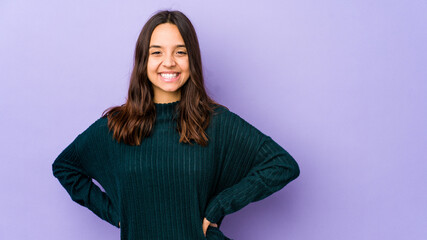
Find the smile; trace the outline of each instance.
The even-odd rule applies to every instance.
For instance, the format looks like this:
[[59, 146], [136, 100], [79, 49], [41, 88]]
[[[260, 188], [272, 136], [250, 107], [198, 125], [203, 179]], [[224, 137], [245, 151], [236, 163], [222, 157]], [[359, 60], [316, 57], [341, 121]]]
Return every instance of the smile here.
[[174, 73], [160, 73], [161, 79], [167, 82], [172, 82], [178, 80], [180, 76], [180, 73], [176, 73], [178, 72]]

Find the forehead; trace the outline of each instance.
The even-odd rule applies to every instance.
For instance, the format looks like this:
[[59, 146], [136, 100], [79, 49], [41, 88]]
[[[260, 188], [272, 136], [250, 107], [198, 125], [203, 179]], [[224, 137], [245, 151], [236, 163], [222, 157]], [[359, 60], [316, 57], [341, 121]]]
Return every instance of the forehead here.
[[181, 35], [177, 26], [173, 24], [168, 23], [164, 23], [159, 25], [153, 30], [150, 41], [150, 46], [153, 45], [157, 45], [163, 47], [170, 47], [178, 45], [184, 45], [184, 41]]

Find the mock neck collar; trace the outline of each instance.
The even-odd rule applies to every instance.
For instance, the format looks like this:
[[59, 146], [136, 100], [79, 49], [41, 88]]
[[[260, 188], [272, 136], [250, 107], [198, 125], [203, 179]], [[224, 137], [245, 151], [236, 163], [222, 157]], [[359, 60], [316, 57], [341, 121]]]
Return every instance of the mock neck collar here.
[[158, 119], [173, 119], [176, 107], [180, 101], [181, 100], [177, 100], [177, 101], [166, 103], [153, 103], [155, 104], [156, 112], [157, 116], [155, 117]]

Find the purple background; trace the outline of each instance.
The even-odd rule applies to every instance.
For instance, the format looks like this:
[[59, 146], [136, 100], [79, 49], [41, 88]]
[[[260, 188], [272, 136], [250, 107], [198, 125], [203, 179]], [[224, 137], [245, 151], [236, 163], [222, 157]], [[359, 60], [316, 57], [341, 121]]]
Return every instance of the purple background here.
[[120, 231], [73, 201], [52, 174], [51, 165], [58, 154], [81, 132], [97, 119], [106, 108], [124, 103], [132, 64], [135, 42], [144, 23], [158, 9], [177, 9], [183, 11], [194, 24], [200, 41], [206, 86], [210, 95], [278, 142], [295, 157], [301, 168], [301, 177], [267, 198], [251, 204], [225, 218], [221, 230], [228, 236], [237, 240], [274, 239], [307, 240], [352, 239], [427, 239], [427, 159], [425, 151], [427, 144], [427, 26], [427, 2], [422, 0], [402, 1], [387, 0], [367, 1], [314, 0], [284, 1], [41, 1], [1, 0], [0, 5], [0, 93], [1, 153], [0, 239], [119, 239]]

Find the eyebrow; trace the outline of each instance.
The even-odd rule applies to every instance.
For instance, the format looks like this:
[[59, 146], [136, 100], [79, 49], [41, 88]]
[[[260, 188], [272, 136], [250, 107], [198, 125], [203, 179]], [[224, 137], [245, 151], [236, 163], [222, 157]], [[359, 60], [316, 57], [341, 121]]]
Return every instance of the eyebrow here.
[[[163, 48], [161, 46], [157, 45], [152, 45], [148, 48]], [[175, 45], [176, 48], [183, 47], [185, 48], [185, 45], [177, 44], [179, 45]]]

